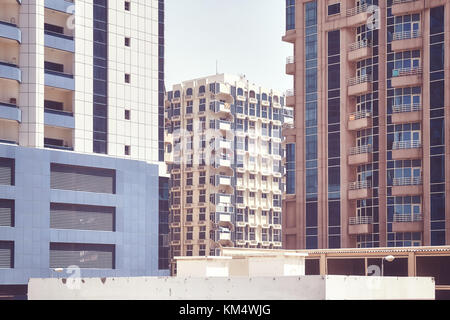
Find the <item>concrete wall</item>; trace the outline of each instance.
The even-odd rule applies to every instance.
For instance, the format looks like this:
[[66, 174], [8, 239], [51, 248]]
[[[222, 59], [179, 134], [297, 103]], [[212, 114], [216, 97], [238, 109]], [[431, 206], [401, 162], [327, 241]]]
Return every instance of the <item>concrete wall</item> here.
[[301, 277], [259, 277], [251, 278], [245, 277], [223, 278], [115, 278], [70, 279], [66, 281], [62, 279], [30, 279], [28, 290], [28, 299], [33, 300], [39, 299], [46, 300], [59, 299], [64, 300], [91, 299], [95, 300], [112, 299], [157, 300], [178, 300], [182, 299], [197, 300], [302, 300], [349, 299], [435, 299], [435, 286], [432, 278], [358, 277], [332, 276], [303, 276]]

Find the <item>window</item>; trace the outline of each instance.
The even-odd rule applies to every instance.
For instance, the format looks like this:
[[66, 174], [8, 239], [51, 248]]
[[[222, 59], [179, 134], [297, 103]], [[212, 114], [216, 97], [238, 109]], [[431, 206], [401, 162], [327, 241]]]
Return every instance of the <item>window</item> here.
[[199, 104], [199, 112], [204, 112], [206, 109], [206, 99], [200, 99]]
[[199, 256], [206, 256], [206, 245], [200, 245], [199, 248]]
[[97, 244], [86, 244], [64, 243], [50, 243], [50, 268], [66, 268], [72, 265], [76, 265], [85, 269], [115, 269], [115, 245]]
[[206, 208], [200, 208], [199, 213], [199, 221], [205, 221], [206, 219]]
[[193, 203], [193, 191], [191, 190], [189, 191], [187, 191], [186, 194], [186, 203], [191, 204]]
[[125, 110], [125, 118], [126, 120], [130, 120], [130, 110]]
[[186, 222], [192, 222], [193, 220], [193, 209], [188, 209], [186, 215]]
[[336, 3], [336, 4], [329, 5], [328, 8], [328, 14], [329, 16], [337, 14], [341, 13], [340, 12], [340, 3]]
[[201, 240], [205, 240], [206, 238], [206, 226], [200, 226], [199, 231], [199, 239]]
[[186, 238], [186, 240], [192, 240], [193, 238], [193, 227], [187, 227]]
[[14, 221], [15, 201], [13, 200], [0, 199], [0, 227], [14, 227], [15, 223]]
[[125, 147], [125, 155], [130, 155], [131, 151], [131, 147], [127, 145]]
[[295, 29], [295, 0], [286, 0], [286, 31], [290, 30]]
[[186, 184], [188, 186], [192, 186], [193, 184], [193, 173], [187, 173]]
[[125, 11], [130, 11], [130, 7], [131, 5], [130, 1], [125, 1], [124, 4], [125, 7]]
[[193, 245], [187, 245], [186, 248], [186, 256], [192, 256], [193, 254]]
[[130, 45], [131, 39], [129, 37], [125, 37], [125, 46], [130, 47]]
[[131, 75], [129, 74], [125, 74], [124, 78], [125, 82], [126, 83], [130, 83], [131, 79]]

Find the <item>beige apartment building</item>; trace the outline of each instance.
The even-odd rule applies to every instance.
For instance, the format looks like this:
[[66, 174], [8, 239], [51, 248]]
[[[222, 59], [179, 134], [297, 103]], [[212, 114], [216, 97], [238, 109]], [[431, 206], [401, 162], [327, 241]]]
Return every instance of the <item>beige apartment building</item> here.
[[448, 133], [450, 124], [450, 2], [445, 0], [328, 0], [322, 1], [286, 0], [287, 25], [283, 41], [293, 44], [294, 56], [287, 59], [286, 72], [294, 77], [294, 89], [288, 94], [286, 105], [294, 107], [295, 127], [284, 130], [287, 148], [296, 149], [286, 161], [295, 164], [294, 175], [287, 174], [286, 195], [283, 202], [283, 242], [286, 249], [315, 249], [438, 246], [450, 244], [450, 142]]
[[[284, 94], [252, 84], [243, 76], [219, 74], [174, 85], [166, 97], [166, 162], [171, 176], [170, 195], [170, 257], [185, 256], [203, 256], [216, 255], [222, 247], [281, 248], [281, 201], [283, 190], [283, 176], [284, 172], [283, 159], [284, 152], [281, 133], [283, 124], [292, 120], [292, 110], [284, 107]], [[176, 263], [172, 259], [172, 273], [176, 272]]]

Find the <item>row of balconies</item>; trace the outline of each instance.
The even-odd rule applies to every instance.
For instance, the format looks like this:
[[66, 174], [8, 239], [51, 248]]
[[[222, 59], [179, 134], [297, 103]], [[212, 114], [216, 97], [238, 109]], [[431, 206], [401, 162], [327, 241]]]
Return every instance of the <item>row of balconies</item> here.
[[[392, 227], [392, 232], [423, 232], [423, 216], [420, 214], [394, 214], [393, 218]], [[368, 216], [359, 216], [355, 217], [349, 217], [348, 233], [351, 235], [372, 234], [373, 230], [373, 221], [372, 217]]]

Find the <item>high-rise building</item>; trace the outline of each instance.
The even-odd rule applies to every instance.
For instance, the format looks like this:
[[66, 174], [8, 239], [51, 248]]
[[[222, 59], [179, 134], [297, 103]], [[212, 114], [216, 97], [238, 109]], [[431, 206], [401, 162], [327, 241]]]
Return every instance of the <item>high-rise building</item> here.
[[294, 57], [288, 58], [286, 72], [294, 76], [294, 90], [289, 93], [286, 104], [295, 108], [295, 128], [284, 130], [287, 141], [287, 162], [295, 165], [294, 174], [287, 173], [287, 194], [283, 204], [283, 238], [285, 247], [289, 249], [398, 247], [450, 245], [450, 197], [446, 196], [450, 189], [450, 144], [449, 139], [450, 113], [450, 2], [442, 0], [430, 1], [408, 0], [328, 0], [324, 1], [286, 0], [286, 32], [282, 40], [294, 44]]
[[29, 277], [45, 277], [58, 276], [53, 270], [78, 265], [83, 276], [125, 276], [158, 274], [158, 180], [164, 173], [164, 1], [135, 0], [131, 1], [85, 0], [5, 0], [0, 2], [0, 284], [26, 284]]
[[[176, 84], [167, 94], [166, 105], [167, 136], [166, 159], [171, 176], [170, 197], [170, 238], [171, 258], [178, 256], [204, 256], [215, 255], [221, 246], [230, 246], [256, 248], [281, 248], [281, 201], [283, 189], [283, 149], [281, 132], [283, 123], [292, 119], [291, 110], [284, 107], [284, 94], [252, 84], [243, 76], [221, 74]], [[172, 259], [172, 273], [176, 273], [174, 261]]]

